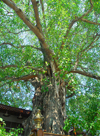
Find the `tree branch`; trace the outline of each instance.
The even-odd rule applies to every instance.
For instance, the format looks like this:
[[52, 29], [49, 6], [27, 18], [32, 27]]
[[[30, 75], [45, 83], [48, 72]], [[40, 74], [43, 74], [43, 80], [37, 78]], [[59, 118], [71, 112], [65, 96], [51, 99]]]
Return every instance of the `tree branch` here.
[[10, 33], [15, 34], [19, 34], [25, 32], [30, 31], [30, 29], [17, 32], [12, 32], [7, 28], [6, 28], [9, 34]]
[[77, 58], [74, 66], [74, 70], [76, 70], [79, 62], [79, 55], [78, 53]]
[[[22, 11], [20, 8], [18, 8], [14, 2], [9, 0], [2, 0], [4, 3], [14, 10], [21, 19], [22, 21], [23, 19], [23, 21], [34, 33], [38, 38], [40, 41], [44, 43], [44, 37], [43, 36], [39, 31], [36, 26], [35, 26], [31, 23], [27, 17]], [[46, 48], [49, 46], [45, 45]]]
[[[95, 46], [96, 45], [92, 46], [91, 47], [87, 49], [87, 52], [95, 47]], [[96, 42], [99, 38], [99, 37], [95, 40]]]
[[35, 77], [38, 77], [38, 75], [33, 75], [33, 72], [32, 74], [23, 76], [21, 77], [13, 78], [15, 77], [5, 77], [6, 79], [11, 80], [13, 81], [11, 82], [15, 81], [26, 80], [24, 81], [31, 79]]
[[11, 43], [6, 43], [4, 42], [0, 44], [0, 46], [5, 45], [9, 45], [15, 48], [23, 48], [29, 46], [35, 49], [42, 51], [42, 49], [40, 48], [35, 47], [32, 45], [21, 45], [21, 47], [15, 46]]
[[0, 87], [2, 87], [14, 81], [10, 81], [8, 82], [7, 82], [1, 85]]
[[[23, 68], [31, 68], [33, 70], [40, 72], [44, 72], [44, 69], [42, 68], [35, 68], [31, 66], [25, 66], [27, 65], [23, 66]], [[3, 66], [0, 66], [0, 69], [12, 68], [13, 66], [15, 68], [19, 66], [16, 65], [7, 65]], [[46, 71], [45, 72], [46, 74]]]
[[72, 71], [68, 72], [68, 74], [71, 73], [75, 73], [80, 74], [84, 76], [85, 76], [99, 80], [100, 80], [100, 76], [99, 76], [89, 73], [83, 71], [77, 70], [70, 70]]
[[[70, 31], [75, 22], [79, 21], [80, 20], [85, 16], [87, 15], [92, 11], [93, 7], [92, 0], [90, 0], [91, 8], [85, 13], [80, 17], [75, 17], [77, 18], [71, 21], [73, 22], [70, 23], [65, 35], [64, 38], [65, 40], [67, 38]], [[63, 41], [62, 40], [61, 49], [62, 49], [65, 42]]]
[[46, 74], [46, 71], [42, 68], [35, 68], [31, 66], [25, 66], [25, 68], [31, 68], [33, 70], [40, 72], [45, 72]]
[[[93, 37], [93, 41], [88, 46], [79, 52], [77, 56], [77, 59], [76, 59], [75, 65], [74, 65], [74, 70], [76, 70], [79, 62], [79, 58], [81, 58], [82, 57], [82, 52], [85, 52], [86, 50], [88, 52], [90, 49], [94, 48], [95, 46], [92, 46], [94, 44], [94, 42], [96, 42], [99, 39], [99, 37], [97, 37], [99, 35], [97, 34]], [[81, 53], [81, 54], [80, 53]], [[80, 55], [79, 55], [80, 54]]]
[[[21, 9], [17, 7], [15, 3], [11, 0], [2, 0], [3, 2], [15, 11], [17, 15], [22, 19], [20, 20], [24, 20], [23, 21], [33, 32], [35, 34], [39, 40], [41, 44], [42, 49], [43, 47], [44, 52], [43, 52], [46, 56], [48, 59], [47, 60], [52, 66], [52, 63], [55, 67], [56, 68], [57, 64], [56, 66], [56, 61], [54, 60], [55, 61], [51, 61], [52, 57], [54, 54], [52, 51], [53, 50], [50, 50], [48, 45], [46, 44], [43, 34], [39, 31], [37, 27], [32, 24], [27, 17], [22, 11]], [[34, 2], [35, 0], [32, 1]]]
[[12, 67], [17, 67], [17, 65], [7, 65], [5, 66], [0, 66], [0, 69], [4, 69]]
[[[97, 38], [98, 34], [95, 35], [92, 42], [84, 49], [81, 52], [85, 52], [87, 50], [87, 51], [92, 48], [91, 47], [93, 45], [93, 43], [99, 39], [99, 37]], [[97, 39], [96, 38], [97, 38]], [[94, 47], [94, 46], [93, 47]]]
[[33, 7], [35, 15], [37, 27], [38, 28], [40, 32], [42, 32], [42, 28], [41, 27], [39, 15], [38, 10], [37, 1], [35, 0], [31, 0]]
[[66, 99], [67, 99], [74, 96], [75, 94], [75, 93], [74, 91], [71, 95], [67, 96], [66, 95]]
[[82, 18], [81, 20], [87, 23], [93, 24], [96, 25], [100, 25], [100, 23], [95, 22], [85, 19]]
[[44, 19], [44, 9], [43, 0], [40, 0], [41, 5], [42, 9], [43, 17]]
[[[43, 20], [46, 28], [46, 24], [46, 23], [44, 11], [44, 7], [43, 0], [40, 0], [41, 8], [42, 8]], [[46, 35], [46, 29], [44, 31]]]
[[6, 44], [11, 46], [14, 47], [19, 48], [15, 46], [11, 43], [7, 43], [3, 42], [4, 43], [0, 43], [0, 46], [5, 45], [6, 45]]

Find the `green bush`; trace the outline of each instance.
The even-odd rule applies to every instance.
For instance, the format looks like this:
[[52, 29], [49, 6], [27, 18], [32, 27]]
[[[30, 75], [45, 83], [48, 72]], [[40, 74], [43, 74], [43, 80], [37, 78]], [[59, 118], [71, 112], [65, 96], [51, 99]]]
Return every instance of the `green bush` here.
[[5, 127], [6, 125], [2, 118], [0, 118], [0, 136], [18, 136], [18, 134], [23, 132], [23, 128], [16, 128], [18, 129], [13, 128], [8, 132], [7, 133]]

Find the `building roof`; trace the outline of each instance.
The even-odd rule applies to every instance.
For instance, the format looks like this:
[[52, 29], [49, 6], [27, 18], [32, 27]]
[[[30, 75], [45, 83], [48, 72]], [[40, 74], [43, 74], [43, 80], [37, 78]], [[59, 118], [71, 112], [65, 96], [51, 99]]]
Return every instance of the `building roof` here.
[[5, 113], [7, 112], [8, 114], [15, 115], [21, 114], [23, 117], [28, 117], [31, 113], [32, 111], [19, 108], [17, 108], [5, 105], [1, 104], [0, 105], [0, 112]]

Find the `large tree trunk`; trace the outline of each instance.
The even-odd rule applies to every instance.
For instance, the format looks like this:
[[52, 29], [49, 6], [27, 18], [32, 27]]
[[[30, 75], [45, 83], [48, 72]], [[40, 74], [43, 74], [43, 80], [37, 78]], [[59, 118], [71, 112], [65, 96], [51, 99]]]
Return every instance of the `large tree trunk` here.
[[[36, 91], [35, 95], [33, 99], [33, 108], [32, 113], [29, 118], [28, 118], [24, 124], [25, 130], [25, 136], [28, 136], [30, 133], [33, 128], [34, 130], [34, 115], [36, 111], [37, 107], [38, 108], [40, 109], [42, 114], [44, 118], [43, 129], [46, 129], [47, 132], [50, 132], [58, 134], [64, 134], [63, 128], [64, 126], [64, 121], [66, 116], [65, 101], [66, 93], [65, 88], [65, 84], [63, 80], [58, 80], [53, 76], [50, 81], [49, 84], [43, 85], [45, 84], [46, 80], [43, 84], [42, 80], [43, 78], [41, 75], [41, 78], [37, 78], [37, 77], [33, 80], [31, 82], [33, 86], [34, 86]], [[41, 92], [41, 91], [44, 85], [44, 91], [48, 88], [48, 91], [45, 92]]]
[[58, 133], [58, 134], [62, 134], [64, 133], [63, 129], [64, 123], [64, 119], [66, 114], [65, 107], [65, 89], [62, 85], [62, 88], [61, 85], [57, 85], [57, 82], [54, 80], [52, 85], [49, 86], [49, 90], [46, 94], [43, 99], [43, 112], [44, 120], [44, 124], [43, 128], [46, 129], [47, 132]]

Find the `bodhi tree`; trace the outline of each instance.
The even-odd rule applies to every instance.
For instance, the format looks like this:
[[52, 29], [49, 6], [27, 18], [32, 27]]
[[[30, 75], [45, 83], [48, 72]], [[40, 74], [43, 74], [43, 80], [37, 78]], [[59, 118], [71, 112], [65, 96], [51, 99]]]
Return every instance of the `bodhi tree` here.
[[[44, 117], [44, 121], [43, 128], [50, 132], [62, 134], [63, 132], [64, 122], [66, 118], [66, 98], [69, 98], [75, 95], [76, 90], [78, 89], [81, 82], [81, 77], [87, 79], [91, 78], [93, 84], [95, 80], [100, 84], [100, 58], [99, 54], [100, 50], [100, 13], [99, 8], [100, 4], [99, 0], [83, 0], [85, 1], [77, 0], [55, 0], [43, 0], [38, 1], [34, 0], [1, 0], [0, 3], [0, 68], [0, 76], [1, 97], [7, 93], [11, 92], [12, 94], [15, 92], [17, 93], [21, 91], [23, 92], [21, 99], [24, 95], [23, 89], [30, 90], [30, 86], [35, 87], [35, 95], [33, 101], [33, 110], [32, 114], [29, 119], [25, 125], [26, 129], [26, 134], [27, 136], [32, 128], [34, 112], [36, 107], [41, 109], [41, 111]], [[13, 99], [9, 98], [13, 104]], [[20, 102], [24, 103], [22, 98]], [[6, 102], [10, 100], [8, 100], [4, 98]], [[25, 99], [27, 100], [28, 95]]]

